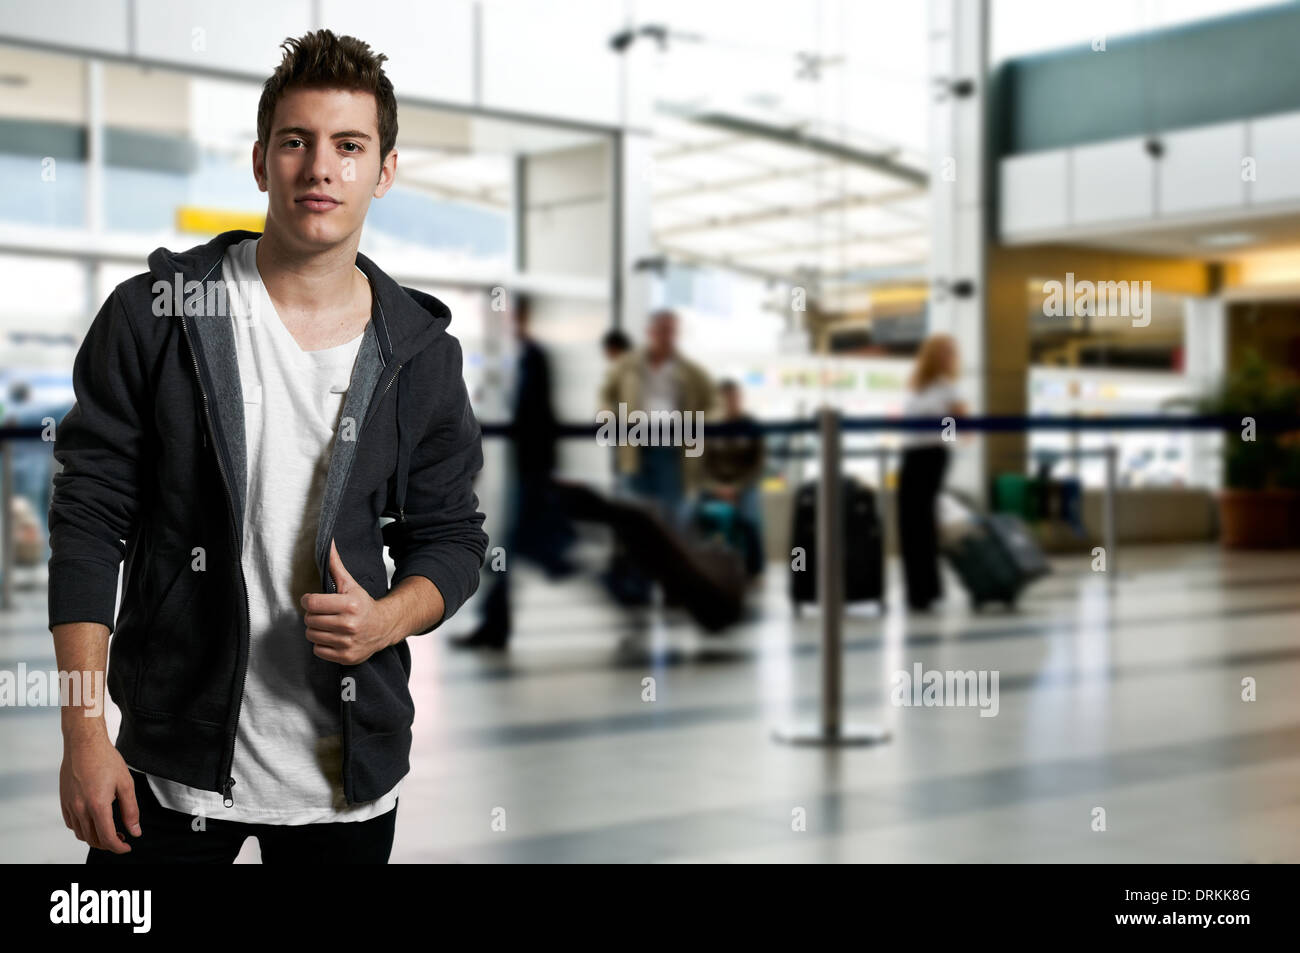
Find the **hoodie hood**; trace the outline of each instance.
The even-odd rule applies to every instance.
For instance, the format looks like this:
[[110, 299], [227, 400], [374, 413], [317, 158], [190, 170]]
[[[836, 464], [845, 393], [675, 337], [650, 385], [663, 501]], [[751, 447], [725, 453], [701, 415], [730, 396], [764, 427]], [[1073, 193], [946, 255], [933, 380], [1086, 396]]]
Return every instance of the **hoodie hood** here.
[[[397, 428], [398, 438], [395, 489], [399, 518], [403, 518], [410, 454], [419, 437], [402, 414], [411, 374], [400, 374], [401, 366], [423, 350], [444, 333], [451, 319], [450, 309], [435, 296], [399, 285], [366, 256], [357, 252], [356, 265], [369, 280], [372, 293], [372, 321], [379, 353], [385, 372], [395, 363]], [[186, 286], [197, 281], [204, 295], [208, 293], [207, 281], [221, 281], [221, 264], [228, 247], [246, 240], [260, 238], [262, 233], [246, 230], [230, 230], [217, 235], [209, 241], [178, 253], [160, 246], [147, 257], [151, 278], [178, 289], [176, 294], [190, 298]]]
[[[385, 365], [394, 360], [402, 363], [418, 353], [445, 330], [451, 319], [450, 311], [444, 303], [431, 295], [401, 286], [364, 255], [357, 252], [356, 264], [369, 280], [376, 305], [374, 316], [381, 356]], [[246, 240], [260, 238], [262, 233], [244, 230], [231, 230], [219, 234], [205, 243], [177, 253], [160, 246], [148, 256], [149, 271], [154, 279], [173, 284], [179, 274], [181, 282], [219, 280], [222, 259], [230, 246]]]

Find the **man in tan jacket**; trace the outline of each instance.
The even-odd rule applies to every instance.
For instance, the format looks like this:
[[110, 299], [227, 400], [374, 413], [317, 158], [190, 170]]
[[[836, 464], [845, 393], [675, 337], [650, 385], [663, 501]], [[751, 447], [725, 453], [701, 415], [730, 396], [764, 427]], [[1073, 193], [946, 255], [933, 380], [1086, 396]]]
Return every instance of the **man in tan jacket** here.
[[[618, 416], [622, 404], [626, 412], [680, 412], [683, 419], [697, 411], [708, 414], [716, 401], [713, 383], [704, 369], [679, 353], [676, 346], [678, 319], [674, 311], [663, 309], [651, 314], [645, 347], [626, 353], [610, 367], [600, 393], [601, 409]], [[688, 498], [699, 488], [702, 474], [700, 453], [689, 446], [640, 445], [622, 440], [616, 449], [621, 488], [656, 503], [667, 520], [679, 526], [686, 522]]]

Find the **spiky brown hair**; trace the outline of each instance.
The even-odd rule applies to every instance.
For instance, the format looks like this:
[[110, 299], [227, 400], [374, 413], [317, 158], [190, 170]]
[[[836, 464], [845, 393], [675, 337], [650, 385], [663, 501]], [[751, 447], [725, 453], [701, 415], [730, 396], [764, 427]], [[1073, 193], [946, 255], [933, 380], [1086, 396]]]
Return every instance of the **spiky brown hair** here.
[[291, 88], [333, 88], [373, 93], [376, 101], [381, 162], [395, 144], [398, 130], [396, 101], [392, 85], [382, 68], [386, 55], [372, 51], [368, 44], [352, 36], [338, 36], [328, 29], [321, 29], [296, 38], [288, 38], [280, 45], [286, 51], [280, 64], [264, 84], [258, 108], [257, 124], [258, 138], [264, 149], [268, 145], [275, 108], [284, 91]]

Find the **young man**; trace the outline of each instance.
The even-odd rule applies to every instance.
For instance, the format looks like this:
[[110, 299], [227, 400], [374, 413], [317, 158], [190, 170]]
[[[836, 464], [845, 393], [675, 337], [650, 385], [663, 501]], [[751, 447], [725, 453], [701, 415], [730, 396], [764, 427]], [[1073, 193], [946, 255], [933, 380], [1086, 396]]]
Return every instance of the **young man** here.
[[[357, 249], [368, 206], [392, 187], [396, 166], [396, 102], [381, 62], [365, 43], [324, 30], [286, 41], [284, 60], [264, 85], [252, 158], [255, 180], [268, 197], [265, 233], [228, 232], [178, 255], [160, 247], [149, 258], [150, 271], [119, 284], [95, 318], [74, 363], [75, 405], [58, 426], [54, 455], [61, 464], [51, 505], [50, 622], [61, 671], [103, 673], [111, 633], [107, 686], [123, 717], [115, 747], [100, 716], [74, 704], [64, 706], [60, 795], [66, 824], [90, 846], [88, 861], [232, 861], [249, 835], [257, 836], [264, 861], [388, 861], [401, 779], [408, 773], [413, 716], [406, 637], [435, 630], [475, 591], [487, 543], [472, 482], [482, 463], [480, 432], [463, 382], [461, 346], [446, 331], [451, 313], [433, 296], [399, 286]], [[120, 612], [114, 617], [119, 561], [126, 559]], [[397, 566], [390, 591], [383, 552], [386, 543]]]

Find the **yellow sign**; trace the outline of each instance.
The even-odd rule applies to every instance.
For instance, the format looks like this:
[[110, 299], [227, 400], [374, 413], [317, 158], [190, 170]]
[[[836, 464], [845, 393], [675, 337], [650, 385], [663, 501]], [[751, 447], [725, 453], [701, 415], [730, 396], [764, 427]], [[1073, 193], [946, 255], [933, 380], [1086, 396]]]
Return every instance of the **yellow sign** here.
[[176, 227], [178, 231], [213, 235], [226, 231], [239, 229], [260, 232], [264, 230], [265, 214], [188, 206], [179, 206], [176, 211]]

